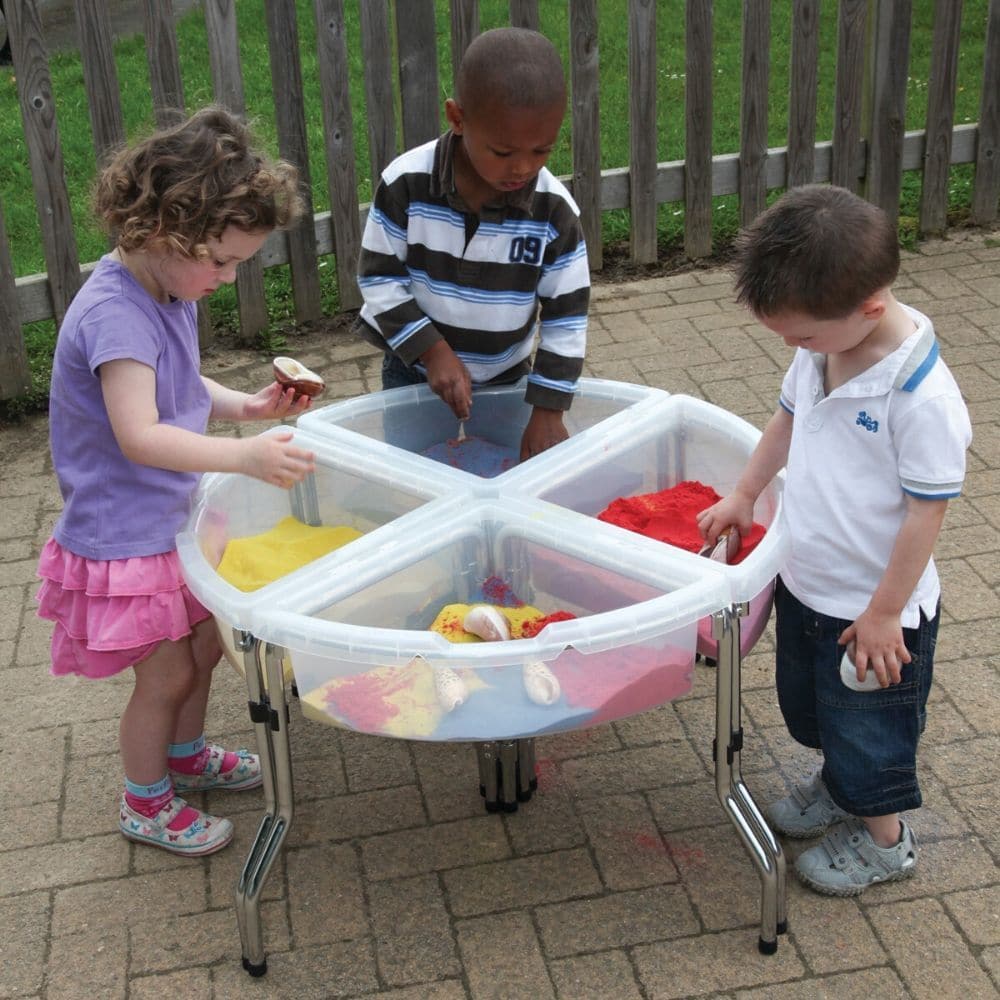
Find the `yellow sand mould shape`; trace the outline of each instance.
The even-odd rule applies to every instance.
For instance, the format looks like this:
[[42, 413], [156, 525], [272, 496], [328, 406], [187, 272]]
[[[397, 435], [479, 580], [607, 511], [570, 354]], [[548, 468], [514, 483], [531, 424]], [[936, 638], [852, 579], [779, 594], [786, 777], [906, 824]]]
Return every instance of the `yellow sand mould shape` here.
[[217, 570], [218, 575], [233, 586], [244, 592], [255, 591], [360, 537], [362, 532], [346, 526], [309, 526], [288, 515], [267, 531], [257, 535], [231, 539], [227, 544]]
[[[418, 656], [403, 668], [386, 666], [373, 669], [364, 675], [364, 689], [368, 697], [377, 698], [384, 719], [378, 731], [392, 737], [429, 738], [438, 727], [444, 714], [435, 692], [432, 667]], [[312, 719], [329, 723], [331, 707], [338, 702], [338, 689], [348, 685], [348, 690], [358, 682], [353, 678], [343, 678], [329, 681], [301, 697], [303, 713]], [[457, 603], [443, 606], [429, 627], [454, 643], [481, 642], [479, 636], [463, 631], [461, 623], [474, 605]], [[529, 604], [516, 608], [493, 606], [508, 620], [513, 638], [522, 638], [523, 624], [543, 617], [543, 612]], [[457, 668], [470, 694], [490, 686], [482, 680], [480, 670]]]

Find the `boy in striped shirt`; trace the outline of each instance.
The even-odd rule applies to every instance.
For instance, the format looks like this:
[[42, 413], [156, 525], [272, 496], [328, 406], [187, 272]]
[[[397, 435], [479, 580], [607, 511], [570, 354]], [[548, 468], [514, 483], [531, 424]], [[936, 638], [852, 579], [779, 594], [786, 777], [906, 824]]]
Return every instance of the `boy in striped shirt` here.
[[[358, 279], [364, 302], [357, 328], [360, 335], [383, 349], [382, 388], [426, 382], [461, 421], [470, 415], [474, 386], [512, 383], [527, 375], [526, 402], [533, 408], [521, 441], [520, 459], [528, 459], [568, 437], [562, 413], [570, 407], [584, 359], [589, 298], [589, 269], [578, 209], [565, 187], [545, 168], [566, 112], [566, 85], [558, 52], [544, 36], [526, 29], [504, 28], [481, 33], [465, 52], [457, 77], [456, 96], [444, 103], [450, 130], [440, 138], [402, 154], [386, 168], [374, 197], [363, 236]], [[540, 342], [532, 360], [537, 324]]]

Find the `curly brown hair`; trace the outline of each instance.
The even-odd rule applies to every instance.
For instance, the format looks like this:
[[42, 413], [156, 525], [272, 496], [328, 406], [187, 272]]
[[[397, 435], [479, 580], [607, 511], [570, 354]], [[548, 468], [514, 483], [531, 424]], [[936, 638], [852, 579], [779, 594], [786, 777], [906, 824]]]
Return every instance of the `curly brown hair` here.
[[133, 251], [157, 242], [182, 255], [202, 259], [206, 254], [205, 241], [220, 238], [229, 225], [248, 232], [288, 228], [301, 216], [303, 203], [298, 191], [299, 179], [296, 168], [283, 160], [270, 161], [255, 149], [247, 126], [226, 109], [212, 106], [201, 110], [176, 125], [159, 130], [143, 140], [114, 154], [97, 181], [94, 210], [121, 250]]

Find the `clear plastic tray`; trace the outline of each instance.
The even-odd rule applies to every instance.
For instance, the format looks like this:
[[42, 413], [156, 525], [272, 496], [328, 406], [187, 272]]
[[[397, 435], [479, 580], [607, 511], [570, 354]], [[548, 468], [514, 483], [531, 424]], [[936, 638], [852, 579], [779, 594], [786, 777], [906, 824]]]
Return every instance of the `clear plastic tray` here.
[[[202, 478], [187, 525], [177, 537], [177, 546], [187, 582], [194, 595], [216, 615], [227, 658], [242, 669], [242, 659], [234, 649], [232, 630], [250, 628], [252, 606], [269, 604], [275, 591], [294, 586], [299, 570], [252, 592], [241, 591], [221, 577], [216, 571], [229, 540], [265, 533], [290, 514], [307, 525], [346, 526], [362, 532], [362, 537], [318, 559], [325, 572], [335, 572], [335, 567], [351, 559], [354, 551], [378, 544], [378, 531], [446, 491], [431, 478], [342, 443], [293, 429], [293, 443], [316, 453], [316, 471], [289, 491], [237, 474], [211, 474]], [[278, 427], [264, 433], [285, 433], [292, 428]]]
[[[686, 693], [690, 689], [697, 621], [724, 603], [726, 588], [720, 572], [687, 561], [664, 549], [654, 558], [615, 529], [548, 506], [545, 510], [512, 498], [501, 502], [482, 500], [460, 508], [448, 503], [430, 505], [408, 519], [405, 532], [396, 530], [397, 547], [385, 539], [379, 551], [353, 561], [350, 576], [337, 579], [317, 568], [302, 575], [295, 590], [278, 593], [254, 627], [254, 634], [287, 650], [305, 714], [366, 732], [414, 739], [457, 740], [515, 738], [596, 724], [648, 709]], [[546, 614], [564, 610], [576, 617], [548, 625], [536, 637], [496, 642], [454, 643], [428, 628], [444, 606], [495, 603], [498, 593], [502, 600], [523, 602]], [[453, 708], [436, 691], [434, 674], [453, 670], [463, 691], [463, 703]], [[533, 700], [532, 677], [556, 678], [559, 694], [546, 703]]]
[[[387, 390], [339, 402], [302, 414], [297, 423], [302, 429], [348, 441], [360, 439], [372, 454], [399, 454], [400, 450], [422, 462], [431, 461], [436, 474], [450, 477], [467, 489], [485, 486], [487, 493], [519, 470], [534, 465], [537, 458], [517, 466], [521, 438], [532, 410], [525, 402], [526, 379], [515, 384], [478, 388], [474, 393], [471, 414], [462, 428], [466, 437], [495, 447], [498, 470], [487, 476], [471, 475], [452, 464], [446, 445], [459, 439], [460, 425], [448, 406], [424, 385]], [[581, 379], [572, 406], [564, 418], [571, 439], [552, 449], [552, 453], [573, 452], [597, 427], [612, 424], [627, 412], [641, 411], [668, 398], [668, 394], [656, 388], [603, 380]], [[427, 458], [425, 453], [433, 449], [439, 458]]]
[[[744, 562], [728, 567], [599, 521], [594, 516], [614, 498], [663, 489], [685, 479], [697, 479], [724, 494], [735, 484], [760, 435], [750, 424], [709, 403], [641, 387], [586, 379], [567, 419], [572, 439], [488, 481], [417, 453], [459, 428], [447, 407], [422, 386], [378, 393], [312, 412], [300, 417], [297, 439], [317, 452], [316, 482], [288, 494], [242, 476], [206, 476], [188, 526], [178, 539], [182, 566], [194, 592], [213, 612], [231, 659], [234, 627], [284, 648], [307, 715], [362, 731], [416, 739], [500, 739], [592, 725], [661, 704], [687, 690], [696, 649], [713, 656], [709, 615], [733, 603], [750, 601], [752, 615], [743, 622], [743, 650], [752, 647], [768, 619], [772, 583], [784, 554], [779, 477], [762, 494], [755, 515], [767, 528], [764, 539]], [[252, 594], [237, 592], [215, 573], [222, 547], [229, 538], [266, 530], [289, 512], [313, 524], [355, 524], [364, 536]], [[483, 601], [482, 584], [492, 578], [543, 613], [565, 610], [578, 617], [550, 625], [535, 638], [489, 643], [452, 644], [427, 628], [445, 604]], [[467, 433], [486, 432], [505, 442], [518, 441], [527, 416], [522, 385], [478, 391]], [[524, 668], [539, 663], [559, 680], [559, 695], [550, 705], [533, 702], [525, 685]], [[455, 671], [465, 684], [465, 701], [446, 711], [434, 687], [435, 671]], [[405, 436], [395, 445], [384, 439], [389, 425]]]
[[[677, 394], [657, 408], [651, 418], [638, 413], [625, 427], [603, 427], [568, 461], [556, 460], [543, 467], [524, 468], [517, 480], [518, 491], [580, 513], [595, 516], [617, 498], [660, 491], [691, 479], [703, 483], [723, 497], [732, 491], [761, 433], [747, 422], [712, 404]], [[749, 613], [741, 622], [741, 650], [746, 653], [758, 640], [770, 616], [774, 578], [787, 550], [787, 540], [779, 525], [783, 473], [763, 490], [754, 509], [754, 519], [766, 528], [764, 538], [742, 562], [734, 566], [719, 565], [729, 585], [730, 602], [749, 602]], [[698, 651], [707, 657], [716, 657], [717, 647], [708, 622], [700, 627]], [[644, 538], [644, 543], [662, 548], [663, 543]]]

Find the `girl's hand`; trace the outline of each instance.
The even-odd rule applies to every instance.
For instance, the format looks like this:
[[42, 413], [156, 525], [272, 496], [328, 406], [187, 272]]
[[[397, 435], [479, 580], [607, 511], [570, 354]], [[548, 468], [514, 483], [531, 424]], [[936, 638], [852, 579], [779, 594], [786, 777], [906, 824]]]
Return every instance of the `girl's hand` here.
[[315, 457], [313, 453], [299, 448], [291, 444], [293, 435], [291, 431], [283, 433], [264, 435], [242, 440], [243, 453], [240, 472], [286, 490], [315, 470]]
[[874, 671], [882, 688], [900, 683], [902, 666], [910, 662], [912, 658], [905, 645], [899, 615], [880, 615], [869, 607], [839, 636], [838, 643], [842, 645], [854, 644], [853, 660], [862, 680], [867, 669]]
[[303, 394], [296, 395], [295, 390], [291, 388], [285, 389], [275, 381], [255, 394], [248, 396], [245, 401], [243, 415], [246, 420], [282, 419], [299, 415], [310, 407], [312, 400], [310, 396]]
[[708, 544], [714, 543], [722, 532], [732, 526], [736, 527], [741, 537], [746, 537], [751, 532], [753, 523], [753, 500], [738, 492], [734, 492], [710, 507], [703, 510], [696, 515], [696, 523], [701, 534]]

